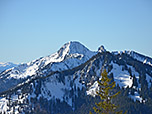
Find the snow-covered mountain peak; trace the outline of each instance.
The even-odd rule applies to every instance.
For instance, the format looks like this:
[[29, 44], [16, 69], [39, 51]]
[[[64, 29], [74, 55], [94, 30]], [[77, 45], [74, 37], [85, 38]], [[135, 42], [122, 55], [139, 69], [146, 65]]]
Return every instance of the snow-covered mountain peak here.
[[66, 43], [55, 53], [47, 57], [44, 58], [46, 59], [50, 62], [61, 62], [66, 60], [70, 58], [70, 59], [75, 58], [79, 59], [80, 60], [83, 58], [88, 60], [90, 58], [98, 52], [93, 52], [91, 51], [83, 45], [80, 43], [75, 41], [71, 41], [67, 43]]
[[[13, 82], [14, 80], [13, 84], [12, 81], [9, 86], [11, 87], [16, 85], [19, 83], [18, 79], [21, 81], [26, 79], [35, 77], [38, 75], [43, 74], [43, 76], [45, 76], [52, 72], [60, 71], [69, 70], [82, 64], [89, 60], [91, 57], [97, 54], [97, 52], [93, 52], [88, 49], [80, 43], [78, 42], [69, 42], [65, 44], [57, 51], [57, 52], [51, 55], [34, 60], [28, 63], [21, 64], [16, 67], [13, 68], [5, 71], [1, 74], [0, 75], [1, 79], [6, 81], [2, 84], [5, 85], [5, 83], [9, 83], [10, 79], [14, 79]], [[8, 89], [10, 88], [8, 87], [7, 87]], [[3, 91], [2, 88], [1, 91]]]
[[69, 55], [74, 54], [84, 54], [82, 55], [87, 54], [93, 53], [90, 51], [90, 50], [80, 43], [75, 41], [71, 41], [65, 44], [59, 49], [57, 53], [61, 56]]
[[69, 54], [79, 53], [80, 54], [85, 54], [92, 51], [90, 51], [90, 50], [80, 43], [75, 41], [72, 41], [68, 43], [69, 45]]

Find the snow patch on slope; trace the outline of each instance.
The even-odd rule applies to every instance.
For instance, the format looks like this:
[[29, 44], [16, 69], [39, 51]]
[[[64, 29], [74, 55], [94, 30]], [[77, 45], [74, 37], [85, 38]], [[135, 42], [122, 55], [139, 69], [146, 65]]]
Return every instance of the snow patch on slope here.
[[[80, 82], [79, 84], [79, 77], [75, 78], [75, 75], [73, 75], [65, 76], [64, 82], [59, 82], [57, 79], [58, 75], [56, 74], [57, 75], [53, 75], [48, 79], [47, 80], [44, 84], [43, 86], [42, 84], [41, 92], [43, 97], [48, 99], [49, 100], [53, 98], [58, 99], [62, 100], [61, 101], [65, 100], [65, 96], [66, 97], [68, 98], [66, 102], [71, 106], [72, 106], [72, 98], [68, 95], [70, 94], [66, 94], [68, 93], [73, 89], [74, 91], [74, 87], [76, 89], [75, 93], [76, 91], [75, 95], [78, 95], [77, 91], [78, 87], [80, 89], [82, 89], [82, 85], [83, 86]], [[71, 83], [72, 81], [73, 85], [72, 87]]]
[[134, 103], [136, 101], [140, 101], [141, 104], [143, 100], [142, 96], [141, 98], [138, 92], [134, 92], [134, 95], [129, 95], [130, 98], [134, 100]]
[[89, 88], [86, 92], [88, 96], [89, 95], [90, 95], [94, 97], [96, 96], [96, 91], [99, 90], [98, 82], [96, 80], [93, 85], [90, 87]]
[[113, 73], [114, 79], [114, 80], [116, 83], [117, 85], [118, 83], [121, 88], [124, 87], [126, 88], [127, 86], [131, 87], [133, 82], [133, 80], [129, 73], [127, 72], [129, 71], [124, 70], [123, 72], [122, 70], [122, 66], [119, 66], [119, 65], [112, 62], [111, 65], [112, 63], [113, 67], [112, 71], [108, 74]]
[[8, 100], [5, 98], [1, 98], [0, 96], [0, 112], [3, 114], [5, 112], [7, 112], [8, 107], [7, 106]]

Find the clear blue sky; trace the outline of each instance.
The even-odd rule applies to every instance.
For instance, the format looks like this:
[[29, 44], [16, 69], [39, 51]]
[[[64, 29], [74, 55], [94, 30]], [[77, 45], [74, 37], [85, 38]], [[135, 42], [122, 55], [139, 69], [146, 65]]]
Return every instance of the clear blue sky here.
[[16, 63], [27, 62], [39, 58], [39, 57], [49, 55], [55, 52], [65, 43], [69, 41], [79, 41], [86, 46], [91, 50], [97, 50], [100, 45], [104, 45], [106, 49], [110, 51], [117, 50], [134, 50], [141, 53], [152, 57], [152, 0], [0, 0], [0, 62], [8, 62], [8, 61]]

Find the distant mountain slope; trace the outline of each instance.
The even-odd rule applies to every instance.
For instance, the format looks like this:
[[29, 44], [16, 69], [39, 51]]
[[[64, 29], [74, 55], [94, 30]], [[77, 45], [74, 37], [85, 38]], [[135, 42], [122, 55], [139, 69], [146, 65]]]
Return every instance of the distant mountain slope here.
[[10, 62], [6, 62], [8, 63], [0, 63], [0, 73], [5, 70], [9, 69], [13, 67], [16, 67], [18, 65]]
[[135, 59], [144, 63], [145, 64], [151, 65], [152, 67], [152, 58], [151, 58], [147, 56], [145, 56], [134, 51], [127, 51], [127, 54], [134, 58]]
[[134, 51], [115, 51], [111, 53], [118, 55], [116, 54], [126, 54], [130, 56], [131, 57], [132, 57], [137, 60], [145, 64], [151, 65], [152, 67], [152, 58], [151, 58], [147, 56], [145, 56], [141, 54]]

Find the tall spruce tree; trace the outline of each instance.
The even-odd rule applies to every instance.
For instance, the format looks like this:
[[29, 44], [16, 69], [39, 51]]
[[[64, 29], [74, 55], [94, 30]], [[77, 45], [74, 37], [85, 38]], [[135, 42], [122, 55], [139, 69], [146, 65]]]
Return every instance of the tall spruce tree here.
[[[115, 81], [111, 82], [111, 79], [108, 78], [106, 70], [105, 70], [101, 73], [102, 79], [101, 77], [101, 81], [98, 81], [99, 89], [100, 90], [96, 91], [97, 95], [100, 96], [101, 101], [99, 103], [95, 103], [96, 105], [96, 107], [93, 107], [95, 113], [96, 112], [98, 114], [122, 114], [123, 112], [124, 111], [120, 111], [118, 112], [116, 111], [117, 107], [116, 105], [112, 103], [112, 99], [118, 95], [120, 93], [118, 92], [114, 94], [111, 94], [111, 90], [115, 87], [115, 82], [113, 82]], [[89, 113], [92, 114], [92, 112]]]

